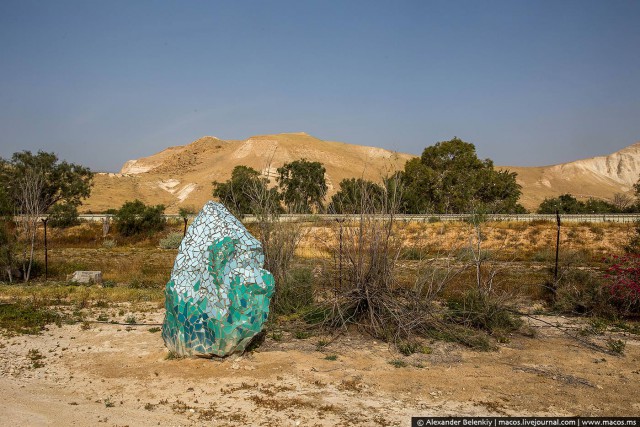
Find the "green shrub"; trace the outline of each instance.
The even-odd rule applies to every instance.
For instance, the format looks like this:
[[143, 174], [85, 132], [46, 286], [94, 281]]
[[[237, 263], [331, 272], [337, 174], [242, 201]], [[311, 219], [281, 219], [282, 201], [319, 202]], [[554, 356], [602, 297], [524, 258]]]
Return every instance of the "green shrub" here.
[[607, 348], [612, 352], [616, 354], [622, 355], [624, 352], [626, 346], [626, 342], [619, 339], [609, 339], [607, 342]]
[[313, 290], [313, 276], [312, 271], [306, 268], [297, 268], [289, 271], [283, 283], [276, 283], [276, 288], [274, 297], [272, 301], [273, 311], [277, 314], [291, 314], [299, 312], [309, 308], [313, 305], [314, 301]]
[[401, 341], [396, 343], [396, 346], [399, 352], [406, 356], [409, 356], [415, 353], [421, 353], [428, 354], [432, 350], [416, 341]]
[[452, 299], [448, 301], [449, 315], [452, 320], [465, 326], [487, 331], [491, 333], [498, 331], [513, 331], [519, 329], [522, 324], [522, 320], [514, 316], [507, 306], [500, 298], [493, 294], [488, 294], [474, 289], [464, 292], [461, 296]]
[[164, 229], [166, 222], [163, 216], [164, 210], [164, 205], [148, 206], [138, 199], [132, 202], [127, 202], [119, 209], [114, 217], [114, 224], [121, 235], [128, 236], [145, 233], [152, 233]]
[[0, 219], [0, 280], [6, 280], [13, 279], [12, 275], [15, 270], [16, 265], [15, 252], [15, 235], [10, 231], [11, 224], [7, 221]]
[[611, 302], [611, 297], [606, 291], [598, 274], [590, 270], [575, 268], [568, 268], [563, 271], [559, 277], [558, 286], [553, 304], [553, 309], [560, 312], [574, 314], [599, 315], [597, 316], [611, 317], [615, 317], [615, 310]]
[[172, 232], [164, 238], [159, 241], [159, 246], [163, 249], [177, 249], [181, 243], [183, 238], [183, 234], [176, 232]]
[[400, 258], [406, 260], [416, 260], [418, 261], [426, 259], [428, 256], [428, 251], [426, 248], [408, 247], [400, 253]]
[[78, 212], [76, 206], [68, 203], [62, 204], [57, 204], [52, 207], [49, 211], [49, 217], [48, 223], [51, 227], [58, 228], [65, 228], [73, 226], [79, 224]]
[[553, 250], [546, 248], [548, 249], [542, 249], [535, 252], [531, 255], [531, 261], [536, 262], [551, 262], [555, 260], [555, 253]]
[[37, 334], [41, 332], [47, 324], [52, 323], [61, 324], [62, 318], [59, 314], [49, 310], [39, 308], [31, 304], [9, 303], [0, 303], [0, 328], [7, 330], [10, 333]]
[[[36, 278], [43, 275], [45, 271], [45, 267], [44, 262], [39, 260], [33, 259], [31, 264], [30, 277], [32, 279]], [[19, 264], [18, 269], [21, 275], [21, 277], [25, 277], [25, 271], [24, 267], [28, 268], [28, 264], [26, 265]]]
[[104, 248], [111, 249], [117, 246], [117, 241], [112, 239], [105, 239], [102, 244]]
[[388, 363], [396, 368], [401, 368], [406, 367], [409, 365], [404, 361], [399, 359], [395, 359], [388, 362]]

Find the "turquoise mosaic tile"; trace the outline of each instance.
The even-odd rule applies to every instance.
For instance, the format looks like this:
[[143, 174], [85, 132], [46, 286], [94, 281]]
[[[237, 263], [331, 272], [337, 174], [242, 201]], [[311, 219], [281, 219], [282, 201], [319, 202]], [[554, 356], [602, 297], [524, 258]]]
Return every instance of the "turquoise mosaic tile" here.
[[222, 356], [243, 351], [254, 336], [260, 332], [268, 316], [270, 299], [274, 290], [274, 279], [270, 272], [262, 268], [264, 264], [264, 256], [261, 245], [223, 205], [210, 201], [204, 207], [189, 228], [180, 246], [170, 280], [165, 287], [165, 318], [163, 323], [162, 334], [166, 346], [177, 355]]

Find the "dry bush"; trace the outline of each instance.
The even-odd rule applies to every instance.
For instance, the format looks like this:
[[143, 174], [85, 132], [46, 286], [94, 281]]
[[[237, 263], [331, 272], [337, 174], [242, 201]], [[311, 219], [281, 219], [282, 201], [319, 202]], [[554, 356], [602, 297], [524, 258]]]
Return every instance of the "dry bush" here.
[[[275, 290], [271, 304], [277, 311], [288, 312], [291, 307], [299, 307], [299, 297], [304, 298], [303, 294], [308, 293], [308, 289], [302, 287], [301, 296], [297, 292], [297, 288], [291, 285], [291, 267], [295, 252], [303, 236], [301, 223], [280, 221], [281, 207], [278, 193], [269, 189], [266, 182], [256, 180], [250, 183], [245, 190], [250, 201], [250, 208], [255, 221], [251, 227], [261, 242], [265, 259], [264, 268], [271, 272], [275, 280]], [[270, 170], [268, 164], [265, 170]]]

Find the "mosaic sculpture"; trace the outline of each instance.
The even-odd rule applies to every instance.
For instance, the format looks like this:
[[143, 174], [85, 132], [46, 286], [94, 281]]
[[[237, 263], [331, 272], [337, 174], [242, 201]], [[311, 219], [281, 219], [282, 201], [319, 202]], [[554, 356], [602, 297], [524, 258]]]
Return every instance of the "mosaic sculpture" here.
[[165, 288], [165, 303], [166, 311], [162, 332], [165, 345], [177, 355], [222, 356], [243, 351], [254, 336], [259, 333], [268, 315], [270, 299], [274, 289], [274, 279], [270, 272], [263, 269], [264, 257], [261, 244], [246, 229], [223, 205], [209, 201], [188, 229], [179, 249], [170, 279]]

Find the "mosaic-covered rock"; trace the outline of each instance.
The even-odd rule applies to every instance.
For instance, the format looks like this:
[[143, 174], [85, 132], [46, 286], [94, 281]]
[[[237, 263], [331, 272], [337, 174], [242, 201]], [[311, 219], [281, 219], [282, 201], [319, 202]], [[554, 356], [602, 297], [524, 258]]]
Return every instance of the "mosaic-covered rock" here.
[[210, 201], [204, 207], [189, 228], [180, 246], [170, 278], [165, 290], [165, 303], [166, 311], [162, 332], [165, 345], [177, 355], [223, 356], [243, 351], [254, 336], [259, 333], [268, 315], [270, 298], [274, 290], [274, 280], [272, 274], [263, 269], [264, 257], [261, 244], [246, 229], [223, 205]]

